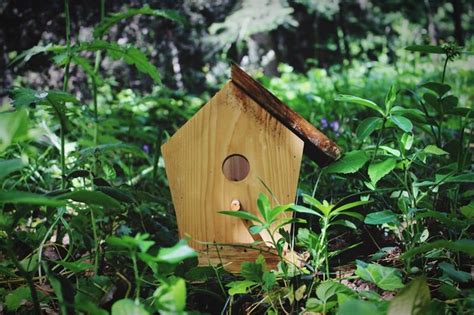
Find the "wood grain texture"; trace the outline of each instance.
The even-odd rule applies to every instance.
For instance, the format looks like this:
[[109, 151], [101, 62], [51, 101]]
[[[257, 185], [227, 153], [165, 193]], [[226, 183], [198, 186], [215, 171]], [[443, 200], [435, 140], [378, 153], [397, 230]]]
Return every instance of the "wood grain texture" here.
[[[162, 150], [168, 179], [176, 212], [180, 236], [191, 235], [191, 245], [198, 249], [203, 249], [203, 245], [197, 241], [216, 243], [247, 244], [254, 242], [254, 238], [249, 233], [245, 222], [240, 219], [217, 213], [223, 210], [230, 210], [232, 201], [239, 200], [242, 209], [260, 216], [256, 204], [259, 193], [268, 193], [261, 181], [268, 186], [281, 204], [294, 202], [304, 143], [298, 137], [264, 109], [232, 82], [228, 82], [222, 89], [162, 146]], [[224, 160], [232, 154], [240, 154], [248, 160], [250, 167], [248, 175], [242, 181], [231, 181], [224, 177], [222, 170]], [[261, 238], [268, 242], [269, 236], [262, 232]]]
[[304, 153], [313, 160], [320, 166], [325, 166], [339, 158], [341, 154], [341, 149], [325, 135], [301, 116], [281, 101], [258, 82], [251, 77], [237, 65], [232, 64], [231, 71], [231, 80], [260, 105], [264, 108], [279, 121], [293, 132], [304, 141]]

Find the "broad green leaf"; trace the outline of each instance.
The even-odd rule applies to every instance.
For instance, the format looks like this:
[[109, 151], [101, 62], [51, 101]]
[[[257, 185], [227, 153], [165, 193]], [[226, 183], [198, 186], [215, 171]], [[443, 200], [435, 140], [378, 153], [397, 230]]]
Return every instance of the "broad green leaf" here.
[[268, 217], [268, 222], [271, 222], [276, 218], [282, 213], [292, 208], [293, 204], [288, 204], [284, 205], [279, 205], [274, 208], [270, 210], [270, 213]]
[[243, 219], [251, 221], [255, 221], [260, 223], [263, 224], [263, 223], [259, 218], [252, 214], [248, 212], [243, 210], [238, 210], [240, 211], [219, 211], [219, 213], [227, 215], [232, 216]]
[[449, 154], [449, 153], [440, 148], [435, 145], [429, 145], [425, 147], [423, 151], [424, 152], [428, 154], [439, 155], [444, 155]]
[[149, 315], [149, 313], [142, 304], [141, 305], [138, 301], [134, 301], [130, 299], [122, 299], [117, 301], [112, 305], [111, 314], [112, 315]]
[[148, 240], [149, 234], [144, 234], [138, 233], [133, 237], [126, 235], [120, 236], [122, 237], [111, 236], [106, 239], [107, 243], [112, 246], [125, 248], [129, 250], [133, 250], [140, 249], [141, 252], [147, 252], [150, 247], [154, 245], [155, 241]]
[[120, 22], [125, 19], [132, 17], [136, 15], [149, 15], [159, 17], [161, 17], [175, 21], [181, 24], [186, 24], [186, 20], [176, 11], [172, 10], [156, 10], [151, 8], [146, 4], [143, 8], [133, 8], [123, 12], [114, 13], [108, 16], [99, 23], [94, 29], [93, 34], [95, 38], [100, 38], [114, 25]]
[[388, 309], [387, 315], [399, 315], [403, 314], [418, 315], [426, 314], [425, 309], [424, 309], [430, 302], [431, 298], [430, 291], [425, 278], [423, 277], [419, 277], [414, 279], [408, 284], [400, 292], [395, 298], [390, 301]]
[[438, 98], [435, 94], [431, 93], [424, 93], [423, 96], [424, 101], [432, 107], [439, 113], [442, 113], [443, 111], [442, 105], [441, 104], [438, 99]]
[[256, 282], [248, 280], [243, 280], [241, 281], [235, 281], [231, 282], [226, 286], [230, 288], [229, 289], [228, 291], [229, 295], [233, 296], [237, 294], [244, 294], [248, 292], [251, 287], [257, 284]]
[[321, 217], [321, 214], [312, 209], [310, 209], [306, 207], [298, 205], [293, 205], [292, 208], [293, 211], [299, 213], [309, 214], [314, 215]]
[[383, 116], [385, 115], [385, 114], [382, 108], [381, 108], [375, 103], [369, 100], [361, 98], [356, 96], [348, 95], [340, 95], [336, 96], [335, 101], [347, 102], [356, 104], [367, 107], [374, 110], [378, 112]]
[[31, 302], [32, 299], [30, 289], [26, 286], [20, 286], [6, 295], [5, 300], [5, 305], [7, 310], [13, 312], [17, 311], [25, 301]]
[[265, 271], [265, 265], [261, 263], [257, 262], [243, 262], [240, 267], [240, 272], [242, 277], [243, 277], [247, 280], [253, 281], [257, 283], [261, 283], [262, 282], [262, 278]]
[[176, 244], [172, 247], [168, 248], [160, 248], [157, 257], [157, 262], [165, 262], [171, 264], [176, 264], [186, 259], [197, 256], [197, 252], [193, 249], [189, 247], [186, 240], [181, 240]]
[[332, 221], [331, 225], [338, 225], [346, 227], [352, 229], [357, 229], [356, 225], [352, 222], [348, 220], [337, 220], [333, 222]]
[[397, 95], [397, 88], [395, 84], [392, 84], [390, 88], [386, 95], [385, 100], [385, 106], [387, 114], [390, 113], [392, 107], [396, 99]]
[[365, 217], [364, 222], [365, 224], [374, 225], [379, 225], [387, 223], [391, 223], [397, 221], [397, 215], [391, 211], [389, 210], [383, 210], [385, 211], [373, 212], [375, 213], [370, 213]]
[[396, 166], [397, 161], [393, 158], [387, 158], [386, 160], [379, 162], [375, 162], [370, 164], [368, 168], [368, 174], [371, 180], [371, 182], [375, 187], [379, 180], [380, 180], [391, 172]]
[[437, 82], [427, 82], [427, 83], [420, 85], [423, 87], [435, 92], [440, 97], [441, 97], [447, 93], [451, 88], [449, 85]]
[[413, 125], [410, 120], [402, 116], [396, 115], [392, 115], [388, 118], [403, 131], [408, 133], [412, 131], [413, 127]]
[[264, 222], [268, 222], [268, 217], [271, 207], [270, 201], [268, 197], [265, 194], [261, 193], [260, 193], [258, 197], [257, 202], [258, 209], [264, 220]]
[[364, 166], [369, 159], [368, 154], [364, 151], [355, 150], [357, 151], [352, 151], [345, 154], [342, 158], [330, 165], [325, 169], [327, 173], [338, 173], [345, 174], [354, 173]]
[[368, 264], [364, 267], [362, 263], [357, 263], [356, 275], [360, 277], [364, 280], [376, 284], [380, 289], [392, 291], [396, 289], [401, 288], [404, 286], [401, 280], [400, 273], [397, 269], [383, 266], [378, 264]]
[[357, 201], [345, 204], [337, 207], [334, 211], [341, 212], [360, 206], [368, 204], [374, 202], [371, 200], [359, 200], [361, 201]]
[[413, 144], [414, 138], [413, 134], [409, 133], [404, 133], [400, 139], [400, 143], [402, 144], [402, 151], [403, 149], [407, 151], [410, 150]]
[[0, 204], [5, 203], [23, 204], [38, 205], [42, 205], [46, 206], [57, 207], [66, 205], [66, 201], [56, 199], [43, 195], [36, 194], [27, 192], [15, 191], [0, 191]]
[[343, 301], [345, 302], [340, 303], [339, 310], [337, 314], [340, 315], [361, 315], [376, 314], [380, 314], [379, 310], [373, 302], [366, 301], [362, 300], [358, 300], [353, 298], [348, 298]]
[[0, 180], [4, 178], [12, 173], [17, 171], [21, 169], [25, 166], [24, 162], [20, 159], [12, 159], [8, 160], [0, 160]]
[[441, 99], [441, 104], [443, 107], [443, 112], [448, 112], [457, 106], [459, 100], [456, 96], [450, 95], [446, 96]]
[[316, 289], [316, 296], [324, 303], [325, 303], [330, 299], [337, 296], [335, 295], [338, 293], [342, 293], [351, 294], [352, 292], [353, 291], [346, 286], [340, 283], [335, 281], [329, 280], [329, 281], [322, 282]]
[[4, 151], [7, 147], [13, 143], [26, 139], [28, 135], [28, 116], [27, 111], [23, 109], [20, 109], [13, 112], [4, 112], [0, 113], [0, 153]]
[[439, 268], [450, 278], [455, 281], [459, 283], [463, 283], [468, 282], [472, 280], [471, 274], [467, 272], [463, 271], [456, 270], [454, 266], [455, 265], [453, 265], [449, 263], [443, 262], [439, 264], [438, 263]]
[[95, 205], [102, 206], [106, 208], [119, 208], [120, 204], [117, 200], [99, 191], [78, 190], [58, 196], [58, 199], [66, 200], [69, 199], [77, 202], [81, 202], [90, 205]]
[[456, 241], [444, 240], [440, 240], [429, 243], [426, 243], [414, 248], [409, 250], [402, 254], [402, 259], [408, 259], [416, 255], [428, 252], [434, 249], [446, 249], [455, 252], [463, 252], [467, 254], [472, 257], [474, 257], [474, 240], [468, 239], [461, 239]]
[[268, 292], [269, 291], [273, 288], [276, 283], [276, 277], [274, 273], [270, 271], [265, 271], [263, 274], [262, 279], [263, 283], [262, 288], [266, 291]]
[[460, 212], [467, 218], [474, 218], [474, 201], [471, 201], [469, 204], [460, 208]]
[[153, 295], [155, 299], [155, 308], [157, 311], [178, 313], [184, 311], [186, 304], [186, 284], [184, 279], [176, 277], [171, 277], [162, 283], [156, 290]]
[[405, 49], [409, 51], [426, 53], [433, 54], [444, 54], [445, 52], [443, 48], [438, 46], [430, 45], [412, 45], [405, 48]]
[[356, 130], [356, 136], [361, 140], [363, 140], [369, 136], [376, 130], [381, 128], [383, 121], [383, 119], [378, 117], [369, 117], [361, 122], [358, 126]]
[[387, 152], [388, 153], [397, 157], [400, 157], [401, 154], [400, 151], [387, 146], [382, 145], [380, 146], [379, 147], [379, 148]]
[[253, 235], [257, 234], [264, 230], [265, 228], [265, 226], [261, 225], [254, 225], [249, 228], [249, 232]]
[[81, 44], [78, 48], [78, 51], [98, 51], [103, 50], [107, 51], [108, 55], [117, 60], [124, 60], [127, 64], [135, 66], [139, 71], [149, 75], [155, 82], [159, 84], [161, 83], [161, 79], [156, 67], [152, 65], [145, 54], [138, 49], [134, 47], [130, 46], [121, 46], [115, 43], [108, 42], [100, 40], [94, 40], [96, 41]]
[[87, 270], [92, 269], [94, 266], [92, 264], [83, 262], [81, 261], [70, 262], [60, 261], [55, 261], [56, 264], [60, 265], [65, 268], [75, 273], [78, 273]]

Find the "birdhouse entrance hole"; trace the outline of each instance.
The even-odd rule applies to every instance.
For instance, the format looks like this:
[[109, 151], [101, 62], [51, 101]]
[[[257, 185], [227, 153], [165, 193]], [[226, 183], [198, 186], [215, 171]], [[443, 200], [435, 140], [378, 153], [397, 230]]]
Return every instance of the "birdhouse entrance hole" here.
[[243, 155], [237, 154], [232, 154], [225, 159], [222, 166], [222, 171], [224, 175], [228, 180], [233, 181], [240, 181], [246, 178], [250, 170], [250, 166], [248, 160]]

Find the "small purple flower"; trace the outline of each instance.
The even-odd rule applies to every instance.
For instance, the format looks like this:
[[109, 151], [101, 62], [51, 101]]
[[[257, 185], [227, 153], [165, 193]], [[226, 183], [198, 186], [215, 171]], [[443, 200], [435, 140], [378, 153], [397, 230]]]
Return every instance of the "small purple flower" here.
[[148, 154], [150, 153], [150, 146], [148, 144], [144, 144], [146, 145], [143, 145], [142, 149], [144, 149], [142, 150]]
[[323, 117], [320, 121], [321, 123], [321, 127], [322, 129], [326, 129], [328, 126], [328, 121], [324, 118]]
[[333, 120], [330, 124], [331, 129], [336, 133], [337, 133], [340, 127], [339, 123], [336, 119], [334, 122]]

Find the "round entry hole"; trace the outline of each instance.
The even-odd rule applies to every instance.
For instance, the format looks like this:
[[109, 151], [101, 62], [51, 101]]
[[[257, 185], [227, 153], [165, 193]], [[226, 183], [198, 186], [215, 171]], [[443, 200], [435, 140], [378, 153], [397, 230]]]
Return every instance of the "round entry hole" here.
[[243, 156], [239, 154], [234, 154], [227, 157], [224, 161], [222, 166], [222, 170], [224, 175], [228, 180], [233, 181], [240, 181], [244, 179], [249, 174], [250, 166], [248, 160]]

